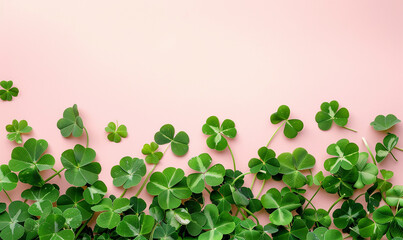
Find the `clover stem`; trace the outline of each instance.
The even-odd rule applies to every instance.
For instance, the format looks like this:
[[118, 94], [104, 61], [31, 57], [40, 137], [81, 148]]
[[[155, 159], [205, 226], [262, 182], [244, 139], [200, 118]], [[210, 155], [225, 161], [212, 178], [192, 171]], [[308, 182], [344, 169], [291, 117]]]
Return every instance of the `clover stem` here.
[[390, 151], [391, 156], [393, 157], [395, 161], [398, 161], [392, 152]]
[[126, 188], [122, 193], [119, 198], [124, 198], [122, 197], [126, 194], [127, 190]]
[[83, 129], [85, 130], [86, 134], [86, 139], [87, 137], [86, 142], [86, 148], [88, 148], [89, 144], [89, 135], [87, 130], [84, 126]]
[[247, 216], [242, 212], [244, 211], [239, 211], [243, 217], [243, 220], [247, 219]]
[[365, 138], [363, 137], [362, 139], [370, 155], [372, 159], [374, 164], [377, 165], [377, 163], [373, 154], [372, 155], [372, 151], [371, 151], [369, 146]]
[[229, 143], [227, 146], [229, 151], [230, 151], [231, 156], [232, 158], [234, 170], [235, 173], [236, 170], [236, 164], [235, 160], [234, 155], [231, 148], [230, 147]]
[[[308, 202], [307, 205], [307, 206], [310, 205], [314, 208], [312, 209], [316, 209], [314, 210], [317, 211], [316, 207], [312, 204], [311, 200], [309, 200], [303, 196], [301, 195], [299, 196], [301, 196]], [[305, 208], [304, 209], [305, 211]]]
[[45, 180], [45, 183], [49, 181], [55, 177], [55, 176], [60, 175], [60, 171], [61, 173], [64, 169], [65, 170], [64, 166], [62, 169], [58, 171], [54, 174]]
[[258, 199], [261, 195], [263, 189], [266, 183], [266, 179], [264, 179], [261, 187], [258, 193], [257, 198]]
[[331, 210], [339, 201], [340, 201], [346, 196], [342, 195], [341, 197], [334, 202], [331, 206], [328, 211], [329, 214]]
[[269, 141], [266, 145], [266, 147], [268, 147], [273, 138], [279, 130], [285, 123], [287, 121], [283, 121], [281, 125], [278, 127], [269, 140]]
[[153, 239], [153, 235], [158, 224], [157, 222], [156, 225], [155, 223], [149, 237], [149, 240], [152, 240]]
[[396, 207], [396, 214], [398, 212], [399, 208], [399, 202], [401, 201], [398, 201]]
[[241, 207], [242, 209], [254, 218], [255, 218], [255, 219], [257, 223], [257, 225], [260, 225], [258, 218], [250, 211], [246, 208], [242, 206]]
[[6, 190], [3, 189], [3, 190], [10, 202], [11, 204], [12, 200]]
[[81, 227], [76, 234], [75, 238], [74, 239], [76, 240], [81, 232], [82, 232], [85, 227], [86, 225], [87, 227], [87, 225], [94, 215], [93, 213], [92, 215]]
[[354, 132], [356, 133], [359, 132], [355, 130], [344, 126], [340, 126], [343, 128]]
[[233, 186], [237, 180], [244, 176], [248, 174], [251, 174], [251, 172], [246, 172], [248, 173], [244, 173], [236, 177], [232, 183], [230, 184]]
[[352, 236], [350, 235], [347, 236], [342, 239], [346, 239]]
[[154, 164], [153, 168], [151, 170], [147, 175], [146, 178], [140, 188], [135, 195], [137, 198], [145, 186], [149, 179], [151, 174], [153, 173], [157, 165], [158, 164]]
[[[50, 169], [53, 170], [55, 172], [57, 172], [57, 170], [53, 168]], [[62, 177], [60, 176], [62, 175], [58, 174], [60, 178]]]
[[250, 189], [252, 190], [257, 177], [257, 174], [255, 174], [253, 178], [252, 183]]
[[[319, 186], [319, 187], [313, 195], [308, 202], [309, 203], [311, 203], [312, 207], [313, 206], [311, 202], [320, 190], [321, 188], [321, 186]], [[304, 208], [304, 211], [306, 209], [309, 204], [307, 204]]]
[[211, 192], [206, 186], [205, 189], [208, 193], [209, 194], [211, 194]]
[[240, 211], [240, 208], [238, 207], [236, 212], [234, 216], [237, 216]]
[[400, 151], [403, 151], [403, 149], [395, 146], [394, 148]]

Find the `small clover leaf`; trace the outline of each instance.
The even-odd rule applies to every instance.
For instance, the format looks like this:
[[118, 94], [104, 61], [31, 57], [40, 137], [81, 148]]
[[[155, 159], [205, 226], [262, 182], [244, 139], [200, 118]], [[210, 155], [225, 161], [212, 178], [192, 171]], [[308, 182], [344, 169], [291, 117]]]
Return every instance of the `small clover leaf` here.
[[71, 135], [75, 137], [80, 137], [83, 133], [84, 126], [83, 123], [82, 119], [79, 115], [78, 107], [75, 103], [72, 107], [66, 108], [63, 114], [63, 118], [62, 118], [57, 122], [57, 126], [61, 132], [62, 137], [68, 137]]
[[19, 239], [23, 237], [24, 233], [24, 227], [20, 224], [25, 221], [32, 216], [28, 212], [28, 208], [29, 208], [28, 204], [24, 203], [20, 201], [14, 201], [9, 204], [8, 212], [5, 211], [0, 214], [0, 232], [1, 230], [0, 237], [3, 239]]
[[339, 126], [343, 127], [347, 124], [349, 116], [349, 111], [345, 108], [344, 107], [339, 109], [339, 103], [334, 100], [330, 102], [323, 102], [320, 107], [321, 111], [318, 112], [315, 117], [315, 121], [318, 123], [318, 127], [322, 130], [328, 130], [332, 127], [333, 122]]
[[108, 134], [107, 139], [112, 142], [119, 143], [121, 140], [121, 138], [126, 138], [128, 134], [127, 131], [127, 127], [124, 125], [118, 125], [118, 123], [116, 123], [110, 122], [105, 129], [105, 130]]
[[267, 180], [271, 178], [271, 176], [275, 175], [279, 172], [280, 164], [276, 157], [276, 155], [274, 151], [266, 147], [262, 147], [258, 150], [258, 154], [259, 158], [253, 158], [249, 161], [248, 165], [252, 173], [256, 173], [259, 180]]
[[372, 163], [368, 163], [367, 161], [369, 156], [367, 152], [362, 152], [360, 153], [359, 154], [359, 159], [356, 165], [358, 172], [358, 178], [355, 184], [354, 183], [354, 187], [359, 189], [364, 187], [365, 185], [369, 185], [375, 183], [377, 178], [378, 173], [378, 169], [376, 165]]
[[188, 152], [189, 148], [189, 136], [183, 131], [181, 131], [175, 135], [175, 131], [174, 127], [170, 124], [167, 124], [162, 126], [158, 132], [154, 135], [154, 140], [158, 145], [162, 145], [170, 143], [171, 144], [171, 148], [173, 153], [178, 156], [182, 156], [186, 154]]
[[157, 164], [162, 159], [163, 155], [163, 153], [158, 151], [157, 153], [158, 147], [159, 147], [157, 143], [153, 142], [149, 143], [151, 144], [144, 144], [142, 151], [143, 154], [146, 155], [145, 161], [150, 164]]
[[347, 139], [340, 139], [337, 143], [329, 145], [327, 149], [328, 154], [337, 157], [330, 158], [325, 161], [324, 166], [326, 170], [333, 174], [337, 172], [341, 168], [347, 170], [351, 170], [358, 160], [359, 156], [359, 150], [358, 146], [354, 143], [350, 143]]
[[55, 239], [66, 240], [74, 240], [75, 236], [73, 231], [69, 229], [66, 229], [62, 230], [62, 229], [66, 222], [66, 220], [62, 215], [52, 214], [45, 218], [47, 219], [39, 226], [39, 232], [38, 232], [41, 240], [51, 240]]
[[386, 203], [390, 205], [391, 206], [403, 206], [403, 186], [401, 185], [397, 185], [392, 188], [386, 191]]
[[46, 184], [41, 187], [37, 187], [35, 186], [22, 192], [21, 197], [28, 200], [31, 200], [36, 201], [29, 207], [28, 211], [31, 215], [36, 216], [44, 216], [49, 214], [52, 210], [53, 206], [53, 202], [56, 202], [59, 196], [59, 191], [53, 185], [49, 184]]
[[15, 87], [13, 87], [13, 81], [9, 80], [11, 81], [2, 81], [1, 80], [0, 85], [3, 89], [0, 90], [0, 98], [4, 101], [11, 101], [13, 97], [17, 97], [19, 93], [19, 89]]
[[336, 209], [333, 213], [334, 222], [335, 226], [341, 229], [345, 229], [353, 225], [356, 225], [360, 219], [365, 217], [366, 216], [366, 212], [363, 208], [363, 206], [359, 203], [354, 202], [354, 201], [350, 199], [342, 203], [341, 209]]
[[210, 116], [206, 121], [202, 128], [202, 132], [207, 135], [209, 135], [209, 136], [206, 141], [207, 146], [212, 149], [214, 149], [218, 151], [221, 151], [227, 148], [228, 144], [227, 140], [225, 137], [231, 138], [235, 138], [236, 134], [237, 136], [237, 131], [235, 127], [235, 123], [231, 120], [229, 119], [225, 119], [222, 123], [220, 127], [220, 124], [219, 119], [215, 116]]
[[96, 182], [86, 188], [83, 193], [84, 200], [91, 205], [99, 203], [107, 192], [107, 187], [104, 182], [100, 181], [96, 181]]
[[284, 134], [287, 138], [295, 138], [298, 134], [303, 128], [304, 126], [302, 121], [298, 119], [289, 119], [290, 114], [290, 110], [288, 106], [284, 105], [282, 105], [278, 108], [277, 112], [273, 113], [270, 117], [270, 120], [272, 124], [277, 124], [281, 122], [285, 123], [284, 132], [283, 130]]
[[377, 143], [375, 147], [376, 155], [376, 161], [379, 163], [383, 161], [389, 154], [391, 154], [393, 158], [397, 161], [397, 160], [391, 151], [394, 149], [397, 144], [399, 139], [395, 134], [391, 134], [389, 133], [383, 140], [383, 144], [381, 143]]
[[87, 220], [92, 216], [91, 205], [85, 201], [83, 196], [84, 190], [83, 188], [79, 187], [72, 187], [68, 188], [65, 195], [61, 195], [57, 201], [57, 207], [63, 211], [64, 211], [70, 208], [77, 208], [81, 213], [83, 220]]
[[381, 115], [376, 116], [375, 120], [369, 124], [377, 131], [385, 131], [391, 128], [396, 124], [400, 122], [401, 122], [396, 116], [392, 114], [388, 114], [387, 116]]
[[208, 204], [204, 209], [204, 214], [207, 220], [205, 225], [203, 228], [206, 230], [210, 230], [201, 234], [198, 238], [199, 240], [222, 239], [223, 235], [231, 233], [235, 228], [235, 224], [231, 215], [227, 212], [223, 212], [219, 213], [217, 206], [213, 204]]
[[111, 170], [111, 174], [113, 181], [114, 186], [118, 187], [122, 186], [126, 189], [133, 187], [139, 184], [142, 178], [146, 173], [146, 168], [144, 160], [137, 158], [133, 158], [126, 156], [121, 159], [119, 165], [114, 166]]
[[277, 189], [273, 188], [267, 191], [261, 198], [261, 202], [264, 208], [274, 210], [270, 215], [269, 218], [272, 223], [276, 225], [287, 225], [291, 223], [293, 217], [291, 211], [296, 209], [301, 206], [300, 200], [299, 200], [298, 196], [293, 193], [289, 192], [282, 196], [280, 192]]
[[6, 131], [10, 133], [7, 134], [7, 138], [11, 141], [15, 141], [17, 144], [21, 144], [22, 143], [22, 139], [21, 135], [25, 133], [28, 133], [32, 131], [32, 129], [28, 124], [26, 120], [16, 121], [18, 120], [14, 120], [11, 122], [13, 123], [6, 126]]
[[43, 186], [44, 181], [39, 173], [39, 171], [50, 169], [54, 166], [55, 160], [53, 156], [49, 154], [44, 154], [49, 144], [43, 139], [38, 140], [31, 138], [26, 141], [23, 147], [18, 147], [14, 148], [11, 155], [11, 159], [9, 163], [10, 169], [15, 172], [19, 172], [18, 176], [21, 182], [29, 184], [35, 186]]
[[95, 158], [96, 154], [94, 150], [90, 148], [86, 148], [81, 145], [77, 144], [73, 149], [69, 149], [63, 152], [61, 157], [61, 161], [63, 165], [66, 170], [65, 175], [66, 181], [73, 185], [80, 187], [86, 184], [92, 184], [98, 180], [98, 175], [101, 171], [101, 165], [97, 162], [92, 162]]
[[12, 172], [11, 171], [8, 165], [4, 164], [0, 166], [0, 191], [5, 190], [5, 191], [9, 191], [15, 189], [17, 185], [18, 181], [18, 178], [16, 174]]
[[148, 215], [142, 214], [140, 216], [132, 215], [127, 215], [123, 217], [122, 221], [120, 221], [116, 228], [116, 232], [122, 237], [126, 237], [127, 238], [132, 237], [136, 237], [140, 235], [145, 235], [151, 232], [153, 228], [154, 224], [155, 221], [153, 217], [152, 217]]
[[97, 217], [96, 222], [100, 227], [105, 228], [112, 229], [116, 227], [119, 223], [121, 220], [119, 213], [120, 214], [129, 209], [130, 209], [131, 205], [130, 204], [130, 200], [126, 198], [118, 198], [113, 201], [109, 198], [104, 198], [99, 204], [92, 207], [90, 208], [94, 211], [99, 212], [103, 212]]

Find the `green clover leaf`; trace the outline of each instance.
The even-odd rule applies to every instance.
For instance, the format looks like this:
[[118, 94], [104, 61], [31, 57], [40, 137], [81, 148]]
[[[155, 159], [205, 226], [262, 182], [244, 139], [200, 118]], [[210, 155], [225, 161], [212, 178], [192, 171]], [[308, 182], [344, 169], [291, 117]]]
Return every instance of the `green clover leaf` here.
[[65, 211], [68, 209], [73, 208], [77, 208], [81, 213], [83, 220], [87, 220], [92, 217], [91, 205], [86, 201], [84, 200], [83, 193], [84, 193], [84, 189], [80, 187], [71, 187], [67, 189], [66, 194], [60, 196], [58, 200], [57, 201], [57, 207], [63, 211]]
[[163, 223], [160, 224], [160, 225], [156, 227], [153, 237], [157, 239], [168, 240], [173, 240], [177, 238], [173, 238], [172, 235], [174, 235], [175, 231], [175, 228], [167, 224]]
[[137, 158], [133, 158], [126, 156], [121, 159], [119, 165], [114, 166], [111, 170], [111, 174], [113, 181], [114, 186], [118, 187], [122, 186], [126, 189], [133, 187], [139, 184], [142, 178], [146, 173], [146, 168], [144, 160]]
[[367, 152], [362, 152], [360, 153], [359, 154], [359, 159], [356, 165], [358, 172], [358, 178], [355, 184], [354, 183], [354, 187], [359, 189], [364, 187], [365, 185], [369, 185], [375, 183], [377, 178], [378, 172], [378, 168], [375, 164], [367, 162], [369, 156]]
[[353, 185], [357, 181], [358, 177], [358, 172], [357, 168], [353, 168], [353, 169], [348, 171], [340, 169], [339, 173], [334, 176], [328, 176], [323, 180], [322, 185], [326, 192], [334, 194], [334, 193], [338, 193], [340, 197], [341, 196], [349, 197], [353, 195], [354, 192]]
[[403, 206], [403, 186], [401, 185], [396, 185], [392, 188], [386, 191], [386, 203], [390, 205], [391, 206]]
[[18, 176], [21, 182], [29, 184], [35, 186], [42, 186], [44, 182], [39, 172], [44, 170], [51, 169], [56, 161], [53, 156], [49, 154], [44, 154], [49, 144], [43, 139], [38, 140], [31, 138], [26, 141], [23, 147], [17, 147], [13, 149], [10, 162], [9, 161], [10, 170], [15, 172], [19, 172]]
[[84, 200], [91, 205], [96, 204], [100, 202], [107, 192], [107, 187], [104, 182], [100, 181], [96, 181], [96, 182], [86, 188], [83, 193]]
[[279, 172], [280, 164], [276, 157], [276, 153], [272, 150], [267, 148], [268, 147], [262, 147], [258, 150], [258, 154], [259, 158], [253, 158], [249, 161], [248, 165], [252, 173], [256, 173], [259, 180], [266, 180], [270, 179], [272, 175], [276, 175]]
[[19, 93], [19, 89], [15, 87], [13, 87], [13, 81], [9, 80], [11, 81], [2, 81], [1, 80], [0, 85], [2, 88], [5, 88], [0, 90], [0, 98], [4, 101], [11, 101], [13, 97], [17, 97]]
[[81, 145], [77, 144], [73, 149], [69, 149], [63, 152], [61, 157], [61, 161], [63, 165], [66, 170], [65, 175], [66, 181], [73, 185], [80, 187], [86, 184], [92, 184], [98, 180], [98, 175], [101, 171], [101, 165], [97, 162], [92, 162], [95, 158], [96, 154], [94, 150], [90, 148], [86, 148]]
[[367, 209], [370, 213], [374, 212], [375, 208], [378, 207], [382, 198], [382, 194], [379, 192], [374, 193], [378, 186], [378, 184], [376, 181], [375, 184], [368, 189], [365, 193], [365, 200], [367, 203]]
[[339, 126], [343, 127], [347, 124], [349, 116], [349, 111], [345, 108], [344, 107], [339, 109], [339, 103], [334, 100], [330, 102], [323, 102], [320, 107], [321, 111], [318, 112], [315, 117], [315, 121], [318, 123], [318, 127], [322, 130], [328, 130], [332, 127], [333, 122]]
[[57, 122], [57, 126], [61, 132], [62, 137], [68, 137], [71, 135], [75, 137], [80, 137], [83, 133], [84, 126], [83, 123], [82, 119], [79, 115], [78, 107], [75, 103], [73, 106], [66, 109], [63, 113], [63, 118], [62, 118]]
[[343, 240], [343, 236], [341, 232], [335, 229], [328, 229], [324, 227], [317, 227], [313, 232], [309, 232], [306, 236], [306, 240]]
[[206, 153], [203, 153], [198, 156], [191, 158], [188, 162], [189, 167], [194, 170], [201, 173], [194, 173], [190, 174], [187, 178], [187, 184], [191, 191], [195, 193], [201, 193], [204, 189], [206, 184], [210, 186], [215, 186], [219, 185], [223, 182], [225, 174], [225, 169], [223, 165], [219, 164], [214, 165], [210, 169], [209, 166], [211, 165], [212, 159], [210, 155]]
[[221, 151], [227, 148], [228, 144], [227, 140], [225, 137], [231, 138], [235, 138], [236, 134], [237, 136], [237, 131], [235, 127], [235, 123], [231, 120], [229, 119], [225, 119], [222, 123], [220, 127], [220, 124], [219, 119], [215, 116], [210, 116], [206, 121], [206, 122], [202, 127], [202, 132], [207, 135], [209, 135], [209, 136], [206, 141], [207, 146], [212, 149], [214, 149], [218, 151]]
[[392, 182], [391, 184], [388, 180], [392, 178], [394, 174], [392, 171], [384, 170], [386, 169], [382, 169], [380, 170], [382, 177], [383, 178], [377, 178], [377, 181], [378, 187], [376, 188], [380, 190], [380, 192], [385, 192], [391, 188], [392, 186]]
[[90, 209], [96, 212], [103, 212], [97, 217], [96, 222], [100, 227], [105, 228], [112, 229], [116, 227], [119, 223], [121, 220], [119, 213], [120, 214], [129, 209], [130, 209], [131, 205], [130, 204], [130, 200], [126, 198], [117, 198], [113, 201], [109, 198], [104, 198], [99, 204], [92, 207]]
[[220, 212], [229, 212], [231, 209], [231, 204], [235, 204], [233, 197], [231, 189], [230, 184], [227, 183], [223, 185], [217, 190], [215, 190], [211, 192], [210, 199], [218, 208]]
[[341, 209], [336, 209], [333, 213], [334, 222], [335, 226], [341, 229], [345, 229], [351, 226], [352, 225], [356, 225], [360, 219], [365, 217], [366, 216], [366, 212], [363, 208], [363, 206], [359, 203], [354, 202], [354, 201], [350, 199], [342, 203]]
[[196, 212], [191, 214], [191, 221], [186, 226], [186, 228], [189, 234], [194, 237], [200, 235], [203, 229], [203, 227], [206, 223], [207, 220], [205, 216], [202, 212]]
[[53, 206], [53, 202], [56, 202], [59, 196], [59, 191], [53, 185], [49, 184], [45, 184], [44, 186], [38, 187], [35, 186], [22, 192], [21, 197], [28, 200], [31, 200], [36, 201], [29, 207], [28, 211], [31, 215], [36, 216], [44, 216], [49, 214], [52, 210]]
[[332, 221], [327, 211], [323, 209], [317, 209], [317, 210], [310, 208], [307, 209], [303, 211], [302, 217], [305, 221], [308, 228], [312, 228], [313, 225], [320, 226], [328, 227], [331, 225]]
[[337, 157], [330, 158], [325, 161], [324, 166], [326, 170], [333, 174], [337, 172], [341, 168], [347, 170], [351, 170], [358, 160], [359, 156], [359, 150], [358, 146], [354, 143], [350, 143], [347, 139], [340, 139], [337, 143], [329, 145], [327, 149], [328, 154]]
[[105, 129], [106, 132], [109, 133], [107, 137], [109, 141], [113, 142], [118, 143], [121, 141], [121, 138], [126, 138], [128, 134], [127, 131], [127, 127], [124, 125], [118, 125], [118, 123], [116, 123], [110, 122]]
[[284, 132], [283, 130], [284, 134], [287, 138], [295, 138], [298, 134], [303, 128], [304, 126], [302, 121], [298, 119], [289, 119], [290, 114], [290, 110], [288, 106], [284, 105], [282, 105], [278, 108], [277, 112], [273, 113], [270, 117], [270, 120], [272, 124], [277, 124], [281, 122], [283, 122], [284, 125], [285, 123]]
[[386, 224], [392, 222], [394, 215], [392, 211], [389, 206], [385, 205], [375, 210], [373, 214], [373, 219], [376, 223], [381, 224]]
[[158, 145], [162, 145], [170, 143], [171, 144], [171, 148], [173, 153], [178, 156], [182, 156], [186, 154], [188, 152], [189, 148], [188, 143], [189, 145], [189, 136], [183, 131], [181, 131], [175, 135], [175, 131], [174, 127], [170, 124], [167, 124], [162, 126], [158, 132], [154, 135], [154, 140]]
[[13, 123], [6, 126], [6, 131], [10, 133], [7, 134], [7, 138], [11, 141], [16, 141], [17, 144], [22, 144], [22, 139], [21, 135], [25, 133], [28, 133], [32, 131], [32, 129], [28, 124], [26, 120], [16, 121], [18, 120], [14, 120], [11, 122]]
[[217, 206], [213, 204], [209, 204], [205, 207], [203, 212], [205, 216], [207, 221], [202, 229], [209, 230], [201, 234], [198, 238], [200, 240], [218, 240], [222, 239], [224, 234], [228, 234], [232, 232], [235, 228], [235, 224], [231, 215], [227, 212], [223, 212], [219, 213]]
[[151, 232], [153, 228], [154, 224], [154, 218], [148, 215], [142, 214], [140, 216], [134, 215], [127, 215], [123, 217], [122, 221], [120, 221], [116, 228], [116, 231], [120, 236], [128, 238], [131, 237], [136, 237], [140, 235], [145, 235]]
[[309, 231], [306, 225], [303, 220], [299, 219], [295, 219], [292, 224], [291, 229], [289, 230], [283, 227], [279, 227], [279, 231], [273, 234], [273, 239], [305, 239]]
[[391, 128], [398, 123], [401, 122], [396, 116], [392, 114], [388, 114], [387, 116], [381, 115], [376, 116], [375, 120], [369, 124], [377, 131], [385, 131]]
[[391, 154], [393, 158], [397, 161], [397, 160], [391, 151], [394, 149], [398, 142], [399, 138], [394, 134], [389, 133], [383, 140], [383, 144], [381, 143], [377, 143], [375, 148], [376, 154], [376, 161], [379, 163], [383, 161], [389, 154]]
[[22, 238], [24, 234], [24, 227], [20, 224], [25, 221], [32, 216], [28, 212], [28, 208], [29, 208], [28, 204], [24, 203], [20, 201], [14, 201], [9, 204], [8, 212], [4, 211], [0, 214], [0, 232], [1, 230], [0, 237], [3, 239], [10, 239], [14, 240]]
[[157, 151], [159, 147], [158, 143], [152, 142], [149, 144], [144, 144], [142, 151], [143, 154], [146, 155], [145, 161], [149, 164], [158, 164], [161, 159], [162, 159], [163, 155], [163, 153], [158, 151], [157, 153]]
[[181, 204], [181, 200], [191, 197], [191, 192], [186, 183], [186, 179], [184, 177], [184, 170], [177, 168], [169, 167], [160, 172], [156, 172], [151, 175], [150, 180], [146, 187], [148, 193], [152, 195], [158, 195], [158, 203], [162, 209], [170, 209], [177, 208]]
[[73, 231], [69, 229], [66, 229], [62, 230], [63, 227], [66, 222], [66, 219], [61, 215], [56, 214], [52, 214], [45, 218], [47, 219], [39, 226], [39, 232], [38, 232], [41, 240], [51, 240], [55, 239], [66, 240], [74, 240], [75, 236]]
[[68, 208], [63, 212], [63, 216], [65, 219], [66, 220], [66, 224], [70, 226], [70, 227], [74, 229], [79, 228], [83, 220], [82, 217], [80, 210], [79, 210], [76, 208]]
[[370, 219], [366, 217], [359, 220], [358, 224], [358, 228], [360, 236], [366, 238], [377, 239], [381, 239], [383, 235], [384, 235], [388, 228], [388, 226], [383, 224], [379, 224], [374, 222]]
[[18, 178], [16, 174], [12, 172], [11, 171], [8, 165], [4, 164], [0, 166], [0, 191], [5, 190], [5, 191], [9, 191], [15, 189], [17, 185], [18, 181]]
[[298, 196], [291, 192], [285, 193], [283, 197], [280, 192], [276, 188], [271, 188], [262, 196], [261, 201], [262, 204], [265, 209], [275, 210], [270, 214], [269, 218], [272, 223], [276, 225], [287, 225], [291, 223], [293, 217], [291, 212], [301, 206], [300, 200], [299, 200]]
[[257, 230], [255, 230], [256, 226], [257, 226], [255, 222], [254, 222], [250, 219], [246, 219], [244, 220], [239, 222], [236, 227], [235, 230], [235, 238], [238, 239], [242, 240], [255, 239], [259, 239], [261, 235], [261, 232]]

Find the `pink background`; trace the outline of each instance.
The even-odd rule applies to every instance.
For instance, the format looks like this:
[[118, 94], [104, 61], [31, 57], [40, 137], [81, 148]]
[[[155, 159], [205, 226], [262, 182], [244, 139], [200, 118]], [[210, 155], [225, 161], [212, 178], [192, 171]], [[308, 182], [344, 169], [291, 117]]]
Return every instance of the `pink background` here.
[[[0, 80], [13, 80], [21, 93], [13, 102], [0, 102], [0, 162], [8, 163], [12, 149], [17, 145], [6, 139], [5, 125], [16, 119], [26, 119], [35, 130], [23, 139], [30, 137], [46, 139], [49, 143], [48, 152], [54, 155], [57, 161], [55, 168], [61, 169], [60, 154], [78, 143], [85, 144], [85, 135], [79, 139], [62, 137], [55, 124], [65, 109], [76, 102], [90, 135], [90, 146], [97, 151], [97, 160], [104, 167], [100, 177], [108, 186], [109, 193], [120, 194], [122, 189], [113, 187], [109, 169], [125, 156], [140, 157], [143, 144], [152, 141], [155, 132], [165, 123], [172, 123], [176, 129], [186, 131], [190, 137], [190, 151], [183, 157], [177, 158], [169, 151], [156, 170], [169, 166], [181, 167], [190, 173], [186, 160], [203, 152], [211, 153], [214, 163], [221, 163], [230, 169], [233, 165], [228, 151], [218, 153], [207, 148], [201, 128], [207, 117], [215, 114], [222, 120], [229, 118], [235, 121], [239, 134], [230, 144], [236, 157], [239, 170], [248, 171], [248, 159], [257, 156], [258, 148], [265, 145], [277, 127], [269, 123], [269, 117], [282, 103], [291, 106], [291, 116], [302, 120], [306, 126], [296, 139], [288, 140], [281, 134], [277, 135], [270, 146], [278, 153], [303, 147], [316, 157], [317, 163], [313, 173], [323, 169], [327, 146], [345, 137], [355, 142], [365, 151], [361, 138], [366, 137], [372, 149], [383, 137], [368, 125], [377, 114], [393, 113], [403, 119], [402, 99], [403, 39], [403, 1], [393, 1], [245, 1], [73, 1], [0, 1]], [[314, 117], [321, 103], [334, 99], [351, 111], [348, 127], [356, 129], [358, 133], [335, 127], [326, 132], [319, 130]], [[104, 128], [108, 122], [117, 120], [128, 127], [129, 137], [118, 144], [108, 142]], [[395, 149], [399, 163], [388, 157], [379, 167], [397, 172], [391, 181], [395, 184], [402, 184], [403, 154]], [[338, 196], [322, 192], [313, 202], [326, 210]], [[27, 186], [9, 192], [13, 199], [19, 199], [21, 190]], [[66, 187], [66, 181], [55, 178], [52, 182], [62, 184], [62, 193]], [[402, 136], [403, 128], [402, 123], [392, 130]], [[265, 189], [282, 184], [269, 182]], [[250, 185], [252, 176], [246, 176], [246, 185]], [[316, 189], [312, 187], [306, 195], [310, 197]], [[254, 189], [256, 195], [260, 186], [259, 182]], [[6, 202], [4, 193], [0, 193], [1, 200]], [[136, 193], [135, 187], [126, 196]], [[52, 172], [48, 171], [43, 176], [49, 176]], [[144, 191], [142, 197], [149, 195]]]

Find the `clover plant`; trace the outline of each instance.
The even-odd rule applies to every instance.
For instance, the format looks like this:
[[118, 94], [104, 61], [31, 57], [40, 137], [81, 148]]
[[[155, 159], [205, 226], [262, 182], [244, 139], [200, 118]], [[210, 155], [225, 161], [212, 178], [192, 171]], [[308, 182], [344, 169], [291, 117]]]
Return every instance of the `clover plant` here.
[[13, 97], [17, 97], [19, 93], [19, 89], [17, 87], [13, 87], [13, 81], [4, 81], [4, 80], [0, 82], [0, 86], [4, 89], [0, 89], [0, 99], [2, 99], [4, 101], [11, 101]]
[[105, 130], [108, 134], [107, 138], [108, 138], [109, 141], [117, 143], [121, 142], [122, 137], [123, 138], [126, 138], [128, 134], [127, 131], [127, 127], [124, 125], [118, 125], [118, 123], [109, 122]]

